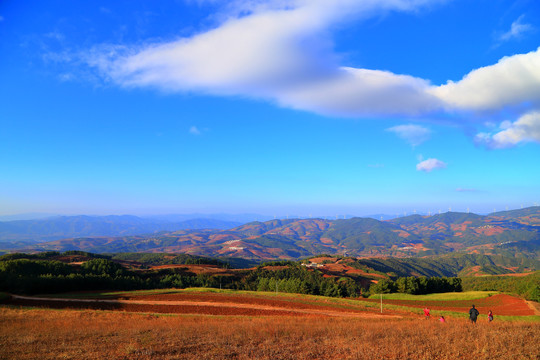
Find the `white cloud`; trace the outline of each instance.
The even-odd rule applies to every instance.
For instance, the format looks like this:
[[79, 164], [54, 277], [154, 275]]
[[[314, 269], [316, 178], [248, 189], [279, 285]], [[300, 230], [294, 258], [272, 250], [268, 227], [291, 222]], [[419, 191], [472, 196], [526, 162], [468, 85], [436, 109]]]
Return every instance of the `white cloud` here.
[[395, 126], [385, 130], [395, 133], [399, 137], [406, 141], [413, 147], [421, 144], [429, 139], [431, 135], [431, 130], [422, 126], [411, 124]]
[[339, 55], [334, 54], [328, 28], [349, 19], [366, 17], [385, 11], [409, 11], [434, 2], [427, 0], [395, 0], [373, 1], [338, 0], [330, 2], [324, 0], [294, 1], [247, 2], [246, 8], [253, 12], [246, 16], [230, 19], [215, 29], [171, 42], [151, 45], [138, 49], [108, 46], [95, 50], [86, 58], [89, 64], [100, 69], [103, 74], [113, 81], [124, 86], [148, 86], [171, 91], [194, 91], [222, 95], [238, 95], [263, 98], [273, 100], [284, 106], [330, 115], [349, 116], [399, 114], [405, 113], [415, 115], [440, 107], [438, 98], [426, 92], [430, 82], [412, 76], [398, 75], [385, 71], [339, 67]]
[[429, 88], [429, 83], [425, 80], [405, 75], [399, 75], [384, 71], [363, 69], [341, 68], [326, 78], [305, 82], [289, 89], [285, 89], [276, 95], [277, 100], [282, 105], [297, 109], [312, 111], [320, 114], [350, 117], [366, 116], [401, 115], [418, 115], [435, 110], [440, 107], [440, 100], [425, 91]]
[[472, 71], [460, 81], [456, 82], [449, 81], [446, 85], [431, 88], [429, 92], [436, 96], [447, 104], [448, 109], [479, 110], [496, 110], [508, 106], [517, 106], [527, 102], [540, 104], [540, 47], [536, 51], [502, 58], [497, 64], [480, 68]]
[[522, 23], [522, 22], [524, 15], [521, 15], [520, 17], [511, 24], [511, 29], [506, 32], [501, 35], [500, 34], [499, 40], [502, 41], [506, 41], [517, 38], [521, 37], [524, 33], [529, 32], [535, 28], [531, 24]]
[[432, 171], [438, 169], [442, 169], [447, 167], [447, 164], [440, 160], [434, 158], [430, 158], [419, 163], [416, 166], [417, 171], [431, 172]]
[[[473, 70], [459, 81], [437, 86], [424, 79], [380, 70], [346, 67], [340, 65], [340, 56], [334, 52], [331, 33], [335, 27], [392, 11], [414, 11], [446, 0], [252, 0], [246, 1], [192, 0], [202, 2], [210, 1], [224, 7], [227, 13], [220, 25], [213, 29], [173, 41], [135, 47], [104, 45], [84, 53], [85, 62], [93, 68], [97, 68], [103, 77], [124, 87], [153, 87], [161, 90], [259, 98], [272, 101], [282, 106], [326, 115], [347, 117], [400, 116], [421, 116], [444, 111], [469, 115], [471, 111], [496, 111], [510, 106], [520, 114], [540, 108], [540, 48], [527, 54], [520, 54], [502, 58], [498, 63]], [[429, 134], [405, 135], [405, 131], [393, 130], [414, 146], [424, 141]], [[513, 25], [509, 33], [521, 34], [526, 26], [520, 17]], [[475, 116], [456, 116], [461, 119]]]
[[189, 133], [195, 135], [199, 135], [201, 134], [201, 130], [200, 130], [195, 126], [191, 126], [189, 130]]
[[499, 149], [512, 147], [522, 142], [529, 142], [533, 141], [540, 142], [540, 111], [535, 111], [521, 116], [518, 120], [513, 123], [506, 121], [502, 122], [500, 128], [502, 130], [494, 134], [488, 133], [479, 133], [475, 139], [477, 143], [481, 144], [493, 149]]

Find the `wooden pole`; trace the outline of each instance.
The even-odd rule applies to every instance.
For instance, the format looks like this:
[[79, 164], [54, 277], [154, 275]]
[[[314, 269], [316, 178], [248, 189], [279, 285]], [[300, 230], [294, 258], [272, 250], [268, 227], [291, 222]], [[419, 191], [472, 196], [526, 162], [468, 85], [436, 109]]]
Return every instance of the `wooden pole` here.
[[380, 309], [381, 313], [383, 313], [383, 309], [382, 296], [382, 292], [380, 295]]

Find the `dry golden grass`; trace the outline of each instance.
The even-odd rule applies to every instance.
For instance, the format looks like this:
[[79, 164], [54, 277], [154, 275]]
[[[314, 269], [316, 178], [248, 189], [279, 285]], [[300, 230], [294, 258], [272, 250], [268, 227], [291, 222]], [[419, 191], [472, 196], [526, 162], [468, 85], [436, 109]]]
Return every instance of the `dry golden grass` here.
[[160, 316], [132, 313], [94, 311], [26, 309], [0, 307], [0, 359], [7, 359], [497, 359], [540, 359], [540, 324], [518, 322], [470, 324], [463, 320], [455, 320], [442, 324], [435, 320], [405, 319], [401, 320], [332, 318], [328, 317], [247, 317], [184, 316]]

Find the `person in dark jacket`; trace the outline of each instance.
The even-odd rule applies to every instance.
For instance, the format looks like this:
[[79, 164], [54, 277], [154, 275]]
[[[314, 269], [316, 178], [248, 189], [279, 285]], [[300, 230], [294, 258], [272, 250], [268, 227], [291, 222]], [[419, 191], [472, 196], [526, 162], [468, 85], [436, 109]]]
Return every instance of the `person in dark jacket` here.
[[479, 313], [480, 312], [476, 309], [474, 303], [469, 311], [469, 317], [471, 321], [471, 322], [475, 324], [477, 320]]

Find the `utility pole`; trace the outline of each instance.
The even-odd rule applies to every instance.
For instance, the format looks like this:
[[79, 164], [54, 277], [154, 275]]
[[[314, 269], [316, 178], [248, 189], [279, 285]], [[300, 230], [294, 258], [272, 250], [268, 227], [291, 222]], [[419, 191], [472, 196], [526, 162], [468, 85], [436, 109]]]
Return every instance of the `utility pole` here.
[[382, 296], [382, 292], [380, 295], [380, 312], [383, 313], [383, 307]]

